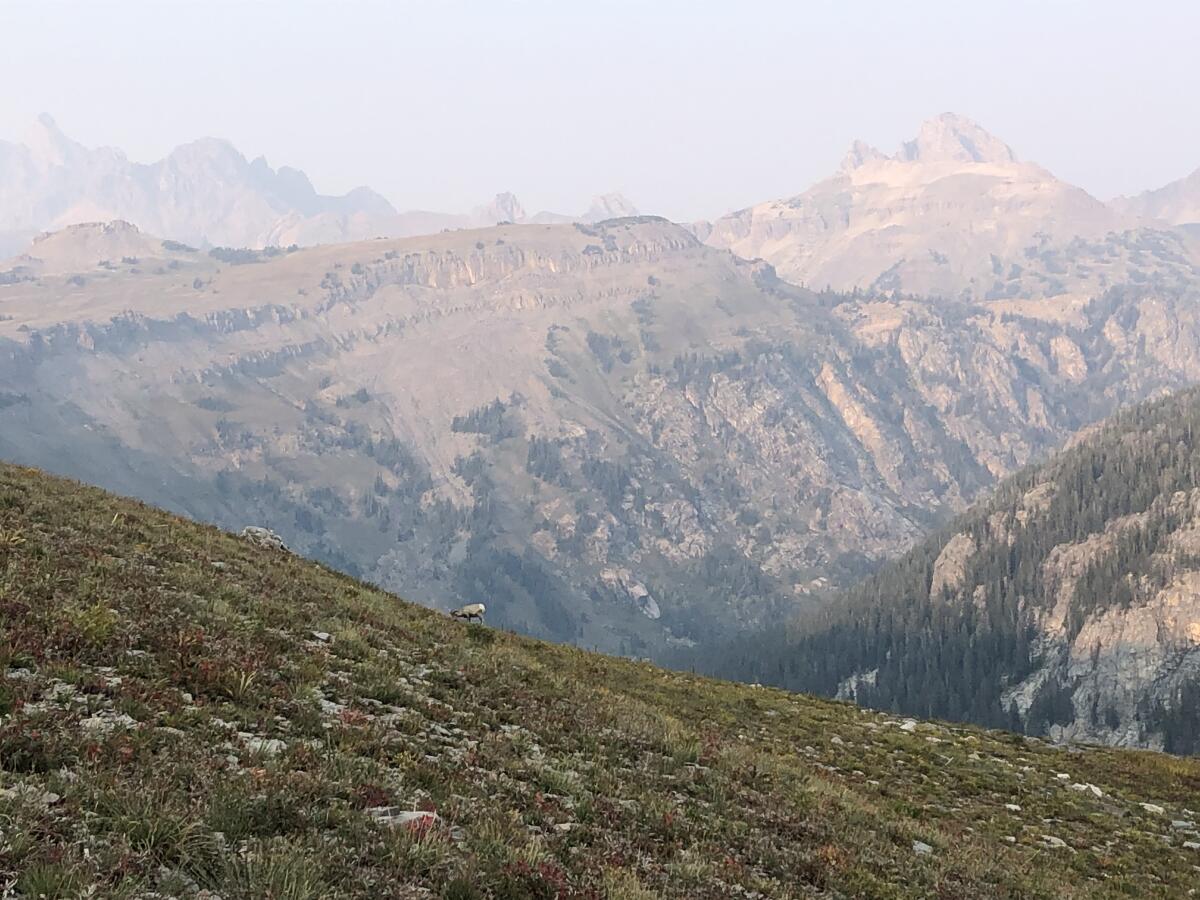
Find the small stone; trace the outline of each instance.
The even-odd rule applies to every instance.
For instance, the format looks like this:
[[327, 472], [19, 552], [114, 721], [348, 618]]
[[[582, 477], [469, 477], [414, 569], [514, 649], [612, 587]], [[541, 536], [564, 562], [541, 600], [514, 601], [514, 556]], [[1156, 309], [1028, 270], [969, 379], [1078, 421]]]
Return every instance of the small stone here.
[[384, 824], [391, 826], [407, 826], [415, 823], [420, 825], [433, 824], [439, 821], [440, 817], [435, 812], [418, 810], [407, 810], [393, 806], [391, 807], [377, 807], [368, 809], [367, 814]]
[[1016, 844], [1016, 836], [1004, 836], [1003, 838], [1004, 842]]
[[1067, 773], [1057, 773], [1055, 777], [1059, 780], [1066, 781], [1071, 781], [1071, 776]]
[[915, 854], [922, 855], [927, 855], [932, 854], [933, 850], [932, 846], [924, 842], [915, 839], [912, 843], [912, 849]]
[[1042, 842], [1048, 847], [1053, 848], [1067, 848], [1068, 846], [1064, 840], [1056, 836], [1043, 834], [1041, 837]]
[[314, 639], [323, 643], [328, 643], [331, 639], [330, 633], [322, 631], [312, 631], [311, 634]]
[[1096, 786], [1089, 783], [1074, 783], [1070, 785], [1070, 789], [1082, 793], [1092, 793], [1095, 797], [1099, 798], [1103, 797], [1103, 791]]
[[832, 744], [840, 746], [844, 745], [844, 740], [839, 736], [835, 735], [829, 740]]
[[1182, 845], [1184, 849], [1200, 850], [1200, 842], [1190, 841], [1185, 841]]
[[1163, 807], [1155, 804], [1142, 802], [1140, 805], [1145, 812], [1156, 815], [1162, 815], [1165, 811]]
[[562, 822], [554, 825], [555, 830], [561, 833], [565, 833], [570, 831], [577, 826], [577, 823], [571, 822]]
[[1187, 820], [1172, 820], [1171, 825], [1172, 829], [1184, 830], [1192, 830], [1196, 828], [1195, 822]]
[[270, 756], [275, 756], [283, 752], [286, 748], [286, 744], [283, 740], [258, 737], [250, 737], [246, 742], [248, 749], [254, 752]]
[[917, 727], [917, 721], [911, 718], [906, 720], [899, 726], [902, 731], [909, 732], [914, 732]]
[[80, 721], [80, 725], [84, 730], [96, 733], [107, 734], [119, 729], [125, 729], [137, 725], [136, 720], [126, 714], [100, 713]]
[[1006, 809], [1012, 812], [1021, 812], [1021, 806], [1013, 803], [1006, 803], [1005, 806]]

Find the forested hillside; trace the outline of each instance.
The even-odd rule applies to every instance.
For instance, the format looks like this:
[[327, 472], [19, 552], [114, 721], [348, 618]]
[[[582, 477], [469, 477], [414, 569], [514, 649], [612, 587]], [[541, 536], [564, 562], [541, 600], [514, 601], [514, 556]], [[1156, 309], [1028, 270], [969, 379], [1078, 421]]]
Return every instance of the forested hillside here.
[[853, 699], [868, 706], [1125, 745], [1149, 745], [1180, 753], [1200, 753], [1200, 418], [1200, 390], [1192, 389], [1121, 412], [1047, 463], [1013, 476], [992, 496], [891, 565], [787, 627], [744, 640], [709, 668], [722, 674]]

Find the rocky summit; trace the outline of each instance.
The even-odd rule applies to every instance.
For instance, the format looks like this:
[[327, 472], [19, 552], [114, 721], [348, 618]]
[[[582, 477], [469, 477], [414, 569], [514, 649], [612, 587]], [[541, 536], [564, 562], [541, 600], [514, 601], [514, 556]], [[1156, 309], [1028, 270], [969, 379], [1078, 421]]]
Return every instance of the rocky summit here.
[[1060, 263], [1067, 256], [1103, 277], [1111, 255], [1107, 248], [1154, 238], [1136, 235], [1143, 229], [1162, 230], [1189, 220], [1196, 188], [1182, 182], [1141, 198], [1107, 204], [1058, 178], [1037, 164], [1021, 161], [1009, 146], [964, 116], [946, 113], [922, 124], [916, 137], [890, 156], [856, 140], [838, 172], [794, 197], [765, 202], [692, 227], [703, 240], [747, 258], [765, 258], [788, 280], [817, 288], [880, 290], [980, 300], [1020, 296], [1046, 297], [1073, 293], [1077, 286]]
[[34, 471], [0, 465], [0, 787], [0, 885], [18, 897], [342, 898], [763, 897], [1184, 897], [1193, 889], [1200, 856], [1200, 762], [1146, 753], [1092, 748], [1067, 752], [1036, 739], [912, 719], [764, 688], [718, 682], [465, 624], [398, 599], [295, 555]]

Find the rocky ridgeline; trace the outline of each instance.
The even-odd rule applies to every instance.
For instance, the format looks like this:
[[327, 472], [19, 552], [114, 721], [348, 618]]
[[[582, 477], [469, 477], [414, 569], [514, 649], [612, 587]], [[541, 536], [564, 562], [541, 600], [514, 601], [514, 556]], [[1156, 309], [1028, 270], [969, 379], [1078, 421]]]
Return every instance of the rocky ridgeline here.
[[[931, 525], [1118, 405], [1200, 377], [1200, 326], [1185, 276], [1040, 305], [1019, 299], [968, 305], [908, 298], [811, 294], [778, 280], [769, 267], [705, 247], [677, 226], [645, 216], [591, 225], [521, 226], [240, 257], [181, 251], [178, 269], [129, 263], [89, 271], [82, 289], [65, 272], [2, 287], [7, 319], [0, 322], [0, 375], [14, 387], [0, 396], [0, 453], [106, 485], [230, 527], [261, 521], [302, 551], [448, 608], [476, 591], [495, 596], [496, 622], [550, 637], [641, 655], [722, 639], [730, 629], [786, 615], [912, 545]], [[1132, 259], [1143, 250], [1130, 244], [1111, 259]]]

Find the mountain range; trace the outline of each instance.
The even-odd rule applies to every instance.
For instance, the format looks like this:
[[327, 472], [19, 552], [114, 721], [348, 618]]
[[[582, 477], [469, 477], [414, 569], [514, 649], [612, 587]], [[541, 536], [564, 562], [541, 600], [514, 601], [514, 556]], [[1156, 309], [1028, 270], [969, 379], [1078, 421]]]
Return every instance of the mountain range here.
[[162, 160], [148, 164], [132, 162], [119, 149], [88, 148], [66, 136], [49, 115], [42, 115], [21, 143], [0, 141], [0, 258], [21, 251], [37, 233], [88, 222], [125, 220], [150, 233], [202, 248], [221, 246], [252, 248], [341, 242], [383, 236], [395, 237], [509, 222], [590, 221], [637, 213], [633, 206], [617, 193], [600, 196], [578, 217], [542, 212], [529, 217], [512, 194], [500, 194], [491, 202], [463, 215], [418, 211], [398, 212], [383, 196], [363, 186], [337, 197], [318, 194], [304, 172], [290, 167], [271, 168], [263, 157], [248, 161], [230, 142], [208, 137], [176, 148]]
[[1129, 282], [1085, 301], [998, 301], [982, 306], [906, 297], [817, 294], [781, 281], [770, 266], [706, 246], [665, 219], [639, 218], [589, 225], [521, 225], [283, 251], [201, 251], [145, 235], [128, 224], [79, 225], [44, 238], [0, 276], [0, 426], [0, 456], [70, 474], [229, 527], [267, 523], [300, 550], [437, 605], [487, 596], [497, 622], [545, 636], [642, 655], [719, 637], [797, 608], [907, 548], [941, 519], [1120, 404], [1200, 379], [1200, 334], [1194, 261], [1183, 238], [1165, 231], [1113, 239], [1067, 259], [1061, 278], [1087, 280], [1098, 266], [1128, 272]]
[[[1105, 204], [1049, 175], [961, 116], [941, 116], [891, 158], [857, 144], [839, 174], [799, 196], [691, 227], [644, 215], [571, 222], [525, 214], [511, 195], [436, 234], [332, 243], [264, 239], [258, 247], [149, 231], [125, 220], [75, 224], [36, 237], [0, 268], [0, 457], [70, 475], [227, 528], [266, 524], [299, 551], [439, 608], [485, 599], [493, 624], [603, 650], [666, 659], [688, 650], [723, 647], [731, 634], [794, 618], [848, 589], [996, 487], [1121, 407], [1200, 382], [1200, 239], [1184, 225]], [[1089, 730], [1098, 740], [1163, 741], [1162, 732], [1133, 731]], [[581, 219], [630, 211], [611, 197]], [[1152, 704], [1153, 690], [1133, 681], [1129, 689]], [[479, 220], [517, 223], [461, 228]]]

